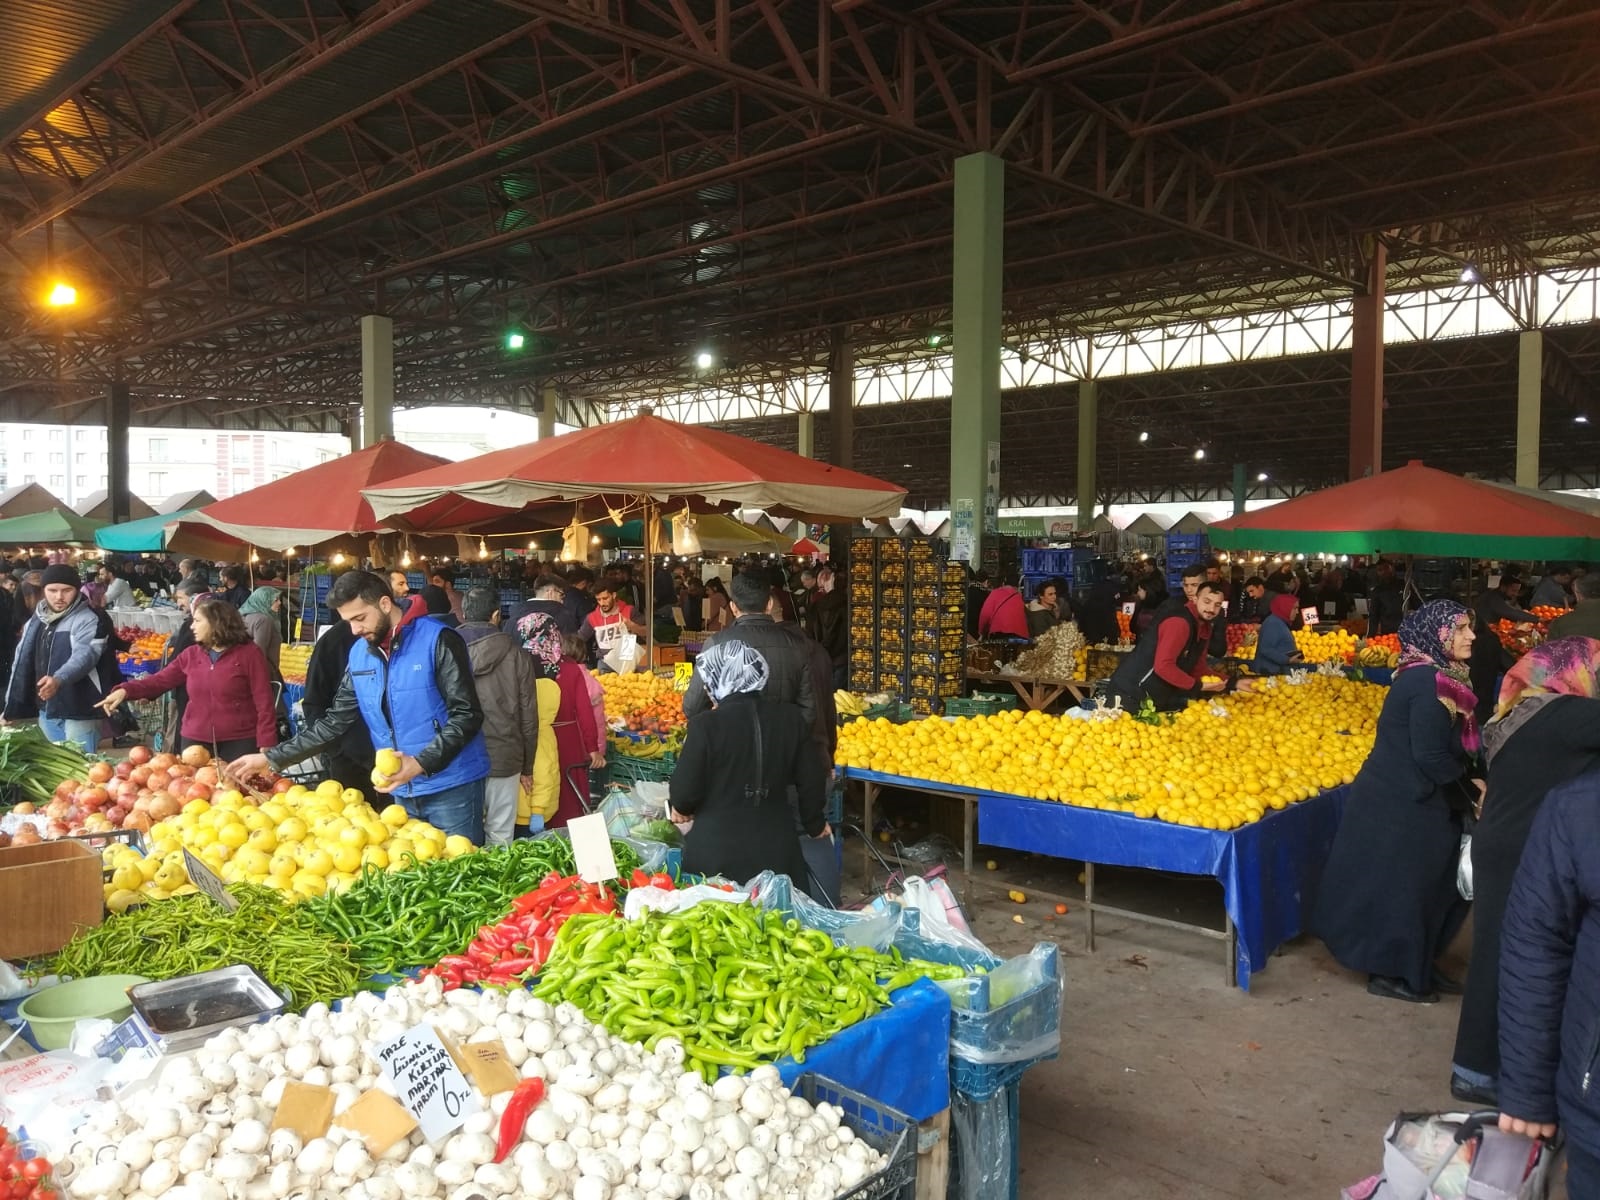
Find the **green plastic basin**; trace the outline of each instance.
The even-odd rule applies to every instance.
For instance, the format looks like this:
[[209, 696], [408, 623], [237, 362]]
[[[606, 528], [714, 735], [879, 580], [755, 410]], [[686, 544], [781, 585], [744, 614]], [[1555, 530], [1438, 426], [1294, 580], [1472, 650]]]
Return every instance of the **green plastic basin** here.
[[132, 1004], [126, 993], [131, 987], [148, 981], [146, 977], [128, 974], [91, 977], [72, 981], [47, 988], [27, 998], [19, 1005], [19, 1015], [28, 1022], [33, 1039], [44, 1050], [67, 1047], [74, 1025], [78, 1020], [96, 1018], [120, 1021], [132, 1013]]

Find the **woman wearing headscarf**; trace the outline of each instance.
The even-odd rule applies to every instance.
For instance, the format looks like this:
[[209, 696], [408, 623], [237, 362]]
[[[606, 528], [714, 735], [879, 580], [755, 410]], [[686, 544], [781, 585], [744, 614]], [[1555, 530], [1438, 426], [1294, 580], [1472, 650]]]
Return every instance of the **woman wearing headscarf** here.
[[276, 679], [282, 643], [282, 635], [278, 616], [282, 602], [282, 592], [275, 587], [259, 586], [251, 592], [239, 609], [241, 616], [253, 642], [259, 647], [273, 671]]
[[1256, 674], [1269, 676], [1285, 674], [1298, 664], [1299, 652], [1293, 638], [1291, 625], [1296, 609], [1296, 597], [1285, 593], [1277, 593], [1270, 598], [1268, 615], [1259, 626], [1255, 654], [1250, 666]]
[[[543, 817], [545, 827], [558, 828], [586, 811], [589, 798], [589, 767], [604, 765], [602, 737], [583, 677], [585, 668], [565, 656], [561, 628], [550, 614], [534, 611], [517, 620], [517, 634], [535, 662], [541, 728], [539, 745], [536, 751], [534, 785], [529, 810]], [[543, 723], [546, 714], [552, 714], [551, 745], [546, 741]], [[555, 764], [556, 778], [552, 789], [546, 764]], [[519, 822], [527, 824], [527, 814], [519, 807]]]
[[1373, 750], [1352, 783], [1310, 924], [1342, 966], [1368, 973], [1370, 994], [1420, 1003], [1436, 1003], [1439, 991], [1459, 991], [1461, 987], [1440, 973], [1434, 962], [1460, 929], [1468, 908], [1457, 892], [1456, 869], [1464, 818], [1481, 791], [1468, 780], [1469, 763], [1481, 746], [1473, 711], [1476, 701], [1465, 674], [1473, 640], [1471, 612], [1453, 601], [1436, 599], [1407, 616], [1400, 627], [1401, 660], [1378, 720]]
[[1549, 790], [1600, 765], [1600, 641], [1583, 636], [1548, 641], [1517, 660], [1502, 683], [1494, 717], [1483, 732], [1489, 782], [1471, 846], [1474, 893], [1472, 955], [1459, 1019], [1451, 1083], [1452, 1095], [1475, 1105], [1494, 1107], [1499, 1069], [1498, 1018], [1501, 929], [1511, 886], [1534, 820]]
[[801, 829], [810, 837], [832, 836], [824, 818], [826, 769], [812, 739], [810, 726], [798, 707], [763, 696], [769, 674], [768, 663], [758, 650], [741, 642], [710, 644], [694, 663], [714, 707], [689, 719], [684, 745], [669, 786], [672, 812], [694, 819], [682, 852], [684, 871], [746, 881], [765, 869], [784, 874], [802, 886], [807, 878], [806, 865], [787, 791], [796, 788]]

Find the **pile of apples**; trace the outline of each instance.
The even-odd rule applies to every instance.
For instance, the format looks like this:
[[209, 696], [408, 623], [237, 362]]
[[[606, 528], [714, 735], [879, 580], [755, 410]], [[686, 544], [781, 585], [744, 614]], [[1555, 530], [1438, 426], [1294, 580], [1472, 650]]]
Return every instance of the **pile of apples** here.
[[[181, 754], [155, 753], [145, 745], [134, 745], [120, 763], [96, 762], [89, 765], [84, 779], [66, 779], [57, 787], [54, 798], [40, 809], [28, 802], [20, 803], [12, 810], [19, 815], [43, 815], [49, 819], [41, 836], [45, 839], [107, 832], [118, 828], [148, 832], [157, 821], [178, 815], [190, 800], [209, 800], [219, 785], [219, 771], [205, 747], [187, 747]], [[284, 792], [292, 785], [287, 779], [268, 784], [268, 790]], [[25, 825], [13, 841], [24, 838]]]

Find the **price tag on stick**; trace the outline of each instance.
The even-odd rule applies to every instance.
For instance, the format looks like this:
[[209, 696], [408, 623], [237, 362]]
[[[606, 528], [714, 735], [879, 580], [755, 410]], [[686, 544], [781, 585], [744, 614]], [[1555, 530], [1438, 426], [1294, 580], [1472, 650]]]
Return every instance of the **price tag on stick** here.
[[421, 1023], [395, 1038], [377, 1045], [374, 1050], [384, 1076], [391, 1081], [401, 1105], [416, 1119], [427, 1141], [436, 1141], [460, 1127], [468, 1117], [482, 1109], [481, 1100], [431, 1026]]
[[188, 877], [198, 890], [223, 907], [226, 911], [233, 912], [238, 908], [238, 900], [226, 890], [226, 886], [221, 878], [202, 860], [184, 848], [183, 855]]
[[568, 821], [567, 827], [573, 849], [577, 874], [588, 883], [602, 883], [616, 878], [618, 874], [614, 854], [604, 816], [597, 813], [574, 818]]

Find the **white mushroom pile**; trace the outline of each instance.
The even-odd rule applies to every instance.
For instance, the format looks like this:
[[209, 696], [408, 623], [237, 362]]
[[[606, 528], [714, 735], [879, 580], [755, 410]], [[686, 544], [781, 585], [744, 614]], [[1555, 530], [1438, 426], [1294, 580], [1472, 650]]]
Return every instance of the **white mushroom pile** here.
[[[335, 1013], [322, 1006], [214, 1037], [194, 1055], [169, 1062], [157, 1088], [98, 1108], [57, 1170], [70, 1194], [83, 1200], [460, 1200], [517, 1196], [537, 1200], [829, 1200], [882, 1168], [883, 1157], [842, 1123], [840, 1109], [790, 1095], [772, 1066], [707, 1083], [683, 1067], [683, 1045], [664, 1038], [653, 1051], [614, 1038], [567, 1003], [553, 1007], [523, 991], [443, 991], [438, 979], [359, 995]], [[287, 1080], [324, 1085], [335, 1094], [335, 1118], [370, 1088], [394, 1093], [368, 1050], [425, 1020], [463, 1043], [499, 1039], [523, 1078], [544, 1078], [548, 1089], [507, 1161], [495, 1165], [496, 1134], [510, 1094], [500, 1093], [453, 1134], [432, 1146], [417, 1130], [374, 1160], [361, 1136], [337, 1124], [305, 1144], [294, 1131], [268, 1129]]]

